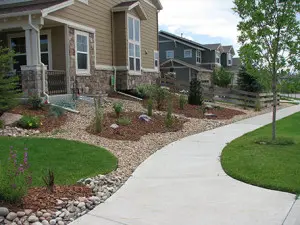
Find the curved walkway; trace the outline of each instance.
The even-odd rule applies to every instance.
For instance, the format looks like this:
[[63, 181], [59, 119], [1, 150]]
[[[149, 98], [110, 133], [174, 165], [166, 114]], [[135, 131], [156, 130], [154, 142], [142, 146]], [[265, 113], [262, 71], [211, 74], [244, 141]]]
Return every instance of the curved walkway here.
[[[227, 143], [246, 133], [256, 129], [271, 122], [271, 114], [269, 113], [232, 124], [182, 139], [167, 146], [153, 155], [143, 163], [121, 189], [104, 203], [100, 205], [92, 211], [71, 224], [76, 225], [177, 225], [282, 225], [290, 213], [291, 209], [295, 202], [295, 196], [291, 194], [264, 189], [246, 184], [233, 179], [224, 173], [219, 161], [220, 153]], [[278, 119], [288, 116], [300, 110], [300, 106], [294, 106], [289, 108], [283, 109], [278, 112]], [[289, 223], [294, 225], [295, 219], [291, 218]]]

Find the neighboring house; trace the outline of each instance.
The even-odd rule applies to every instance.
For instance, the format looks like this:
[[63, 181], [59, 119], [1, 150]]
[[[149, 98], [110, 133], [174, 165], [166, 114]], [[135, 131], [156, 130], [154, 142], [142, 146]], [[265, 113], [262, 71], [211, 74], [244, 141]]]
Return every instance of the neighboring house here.
[[215, 70], [213, 69], [221, 67], [221, 56], [223, 52], [224, 51], [222, 46], [221, 43], [218, 43], [214, 44], [209, 44], [203, 45], [207, 48], [211, 50], [209, 51], [205, 51], [203, 57], [203, 61], [202, 66], [208, 69]]
[[[16, 52], [15, 63], [12, 70], [22, 72], [22, 87], [25, 94], [48, 92], [57, 93], [71, 93], [73, 89], [85, 94], [97, 94], [109, 91], [114, 88], [112, 84], [116, 83], [116, 89], [121, 90], [131, 89], [142, 83], [154, 83], [159, 75], [158, 34], [158, 12], [163, 9], [159, 0], [138, 0], [134, 1], [110, 0], [1, 0], [0, 5], [0, 42]], [[63, 86], [65, 90], [60, 90]]]
[[201, 79], [204, 83], [210, 83], [212, 70], [203, 67], [202, 65], [206, 64], [207, 60], [206, 56], [208, 57], [211, 50], [203, 45], [198, 43], [178, 36], [164, 31], [159, 31], [160, 65], [162, 73], [170, 72], [174, 72], [176, 75], [176, 79], [185, 82], [190, 82], [193, 78], [197, 78]]
[[232, 80], [232, 85], [236, 86], [238, 84], [237, 82], [238, 78], [238, 74], [240, 70], [241, 66], [241, 63], [240, 58], [232, 58], [232, 66], [225, 68], [227, 69], [234, 74], [234, 76]]

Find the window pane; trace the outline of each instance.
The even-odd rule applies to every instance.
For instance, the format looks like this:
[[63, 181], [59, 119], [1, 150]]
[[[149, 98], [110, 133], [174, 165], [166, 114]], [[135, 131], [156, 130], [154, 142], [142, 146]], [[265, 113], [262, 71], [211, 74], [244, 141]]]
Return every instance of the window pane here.
[[27, 63], [26, 59], [26, 55], [18, 55], [20, 56], [15, 56], [14, 58], [15, 64], [14, 62], [13, 68], [18, 71], [21, 71], [21, 65], [26, 65]]
[[128, 26], [129, 38], [130, 40], [134, 40], [134, 36], [133, 25], [133, 19], [129, 17], [128, 20]]
[[155, 67], [158, 67], [158, 60], [155, 60]]
[[12, 38], [11, 41], [11, 49], [16, 52], [14, 53], [19, 53], [23, 54], [26, 53], [26, 44], [25, 37], [20, 37], [18, 38]]
[[174, 51], [167, 51], [166, 54], [166, 58], [169, 59], [174, 58]]
[[135, 52], [134, 48], [134, 44], [129, 43], [129, 55], [130, 57], [134, 57], [134, 50]]
[[79, 53], [77, 53], [77, 59], [78, 69], [88, 69], [87, 64], [87, 54]]
[[140, 57], [141, 54], [140, 53], [140, 46], [139, 45], [135, 45], [135, 57], [141, 58]]
[[155, 52], [154, 58], [157, 60], [159, 59], [159, 52]]
[[41, 35], [40, 38], [40, 44], [41, 52], [48, 52], [48, 39], [47, 35]]
[[134, 58], [130, 57], [129, 60], [130, 68], [128, 69], [133, 70], [134, 70]]
[[140, 71], [141, 67], [140, 63], [140, 59], [136, 58], [136, 71]]
[[83, 52], [87, 52], [87, 41], [88, 41], [86, 36], [81, 35], [77, 35], [77, 51]]
[[136, 20], [135, 21], [135, 41], [138, 41], [139, 43], [140, 39], [140, 21]]
[[42, 53], [41, 55], [41, 59], [42, 63], [48, 66], [49, 66], [49, 62], [48, 53]]

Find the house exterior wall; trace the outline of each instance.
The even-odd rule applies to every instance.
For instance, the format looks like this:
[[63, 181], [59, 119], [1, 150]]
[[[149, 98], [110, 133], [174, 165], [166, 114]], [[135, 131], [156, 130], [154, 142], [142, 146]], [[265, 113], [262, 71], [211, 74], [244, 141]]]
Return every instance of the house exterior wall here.
[[214, 63], [216, 60], [216, 54], [214, 50], [210, 51], [209, 50], [205, 50], [205, 51], [201, 53], [203, 54], [202, 57], [203, 55], [202, 59], [202, 63]]
[[[113, 65], [112, 58], [113, 53], [112, 32], [112, 13], [111, 11], [114, 6], [124, 1], [120, 0], [104, 0], [100, 1], [96, 0], [89, 0], [88, 5], [75, 0], [73, 5], [49, 14], [52, 16], [71, 21], [97, 29], [96, 30], [96, 65]], [[142, 64], [142, 68], [154, 69], [154, 50], [158, 49], [157, 35], [158, 35], [157, 13], [157, 9], [151, 6], [143, 0], [140, 1], [149, 19], [141, 21], [141, 42]], [[126, 27], [127, 25], [127, 21], [125, 21]], [[127, 46], [123, 46], [123, 48], [127, 48]], [[125, 64], [120, 66], [126, 66]]]
[[114, 45], [115, 52], [114, 57], [116, 67], [117, 66], [127, 66], [127, 56], [128, 58], [127, 50], [127, 38], [126, 20], [126, 16], [125, 12], [116, 12], [118, 13], [114, 13], [114, 33], [115, 47]]
[[57, 26], [59, 27], [46, 28], [47, 30], [50, 29], [51, 31], [51, 36], [52, 44], [51, 42], [52, 50], [52, 66], [54, 70], [66, 70], [66, 64], [65, 45], [65, 41], [64, 26]]
[[175, 69], [176, 75], [176, 80], [188, 83], [190, 82], [190, 69], [188, 68], [177, 68]]

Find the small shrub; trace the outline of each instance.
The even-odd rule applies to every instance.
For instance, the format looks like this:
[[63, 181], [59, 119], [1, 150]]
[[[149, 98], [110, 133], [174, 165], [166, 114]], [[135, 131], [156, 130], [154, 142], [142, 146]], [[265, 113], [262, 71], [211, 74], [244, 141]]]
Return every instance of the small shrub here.
[[117, 118], [119, 118], [121, 113], [123, 110], [123, 104], [120, 102], [116, 102], [118, 103], [115, 103], [113, 107], [115, 111]]
[[98, 133], [102, 132], [103, 128], [103, 122], [104, 118], [103, 109], [101, 106], [100, 101], [100, 99], [96, 99], [94, 100], [95, 110], [95, 131]]
[[255, 103], [255, 111], [257, 112], [261, 111], [261, 104], [259, 99], [257, 99]]
[[168, 127], [168, 128], [172, 127], [174, 121], [173, 120], [172, 111], [173, 107], [172, 104], [172, 100], [173, 99], [169, 98], [168, 103], [167, 113], [165, 123], [166, 127]]
[[141, 85], [137, 86], [136, 90], [138, 95], [142, 98], [152, 98], [155, 94], [157, 87], [158, 86], [154, 85], [144, 84], [145, 85]]
[[163, 106], [168, 96], [171, 97], [169, 94], [169, 91], [166, 89], [161, 87], [157, 87], [155, 93], [155, 95], [154, 96], [157, 104], [157, 108], [158, 110], [162, 110], [163, 108]]
[[126, 126], [130, 124], [131, 124], [131, 120], [130, 119], [126, 117], [122, 117], [122, 118], [117, 119], [117, 124], [120, 125]]
[[17, 203], [21, 202], [22, 197], [26, 195], [28, 189], [32, 182], [32, 178], [29, 169], [28, 156], [28, 152], [26, 148], [24, 150], [23, 158], [20, 163], [20, 157], [18, 157], [17, 151], [10, 147], [8, 162], [6, 165], [4, 162], [1, 162], [0, 169], [0, 199], [10, 203]]
[[24, 116], [18, 121], [18, 125], [22, 128], [27, 129], [34, 129], [40, 127], [41, 123], [40, 122], [40, 118], [35, 116]]
[[31, 108], [31, 109], [36, 110], [38, 110], [42, 108], [42, 100], [43, 102], [42, 98], [37, 95], [33, 95], [29, 97], [28, 102], [28, 103]]
[[266, 137], [262, 137], [255, 140], [256, 145], [257, 144], [264, 145], [280, 145], [282, 146], [293, 145], [295, 144], [295, 140], [293, 138], [285, 137], [279, 137], [275, 140], [274, 141], [271, 139]]
[[52, 193], [54, 192], [55, 178], [54, 173], [53, 171], [49, 169], [47, 175], [43, 177], [43, 179], [44, 183], [47, 188], [48, 191]]
[[4, 129], [4, 127], [5, 125], [3, 120], [0, 120], [0, 129]]
[[180, 109], [183, 110], [184, 110], [184, 107], [187, 102], [186, 97], [185, 95], [180, 95], [179, 101]]
[[192, 79], [190, 83], [190, 88], [188, 100], [189, 104], [194, 105], [200, 105], [200, 107], [203, 103], [202, 89], [201, 85], [201, 81], [195, 78], [196, 79]]
[[60, 107], [56, 106], [50, 106], [49, 111], [49, 116], [52, 116], [57, 118], [62, 116], [64, 115], [66, 110]]
[[147, 115], [151, 117], [153, 114], [153, 101], [151, 97], [149, 100], [148, 98], [147, 105]]

